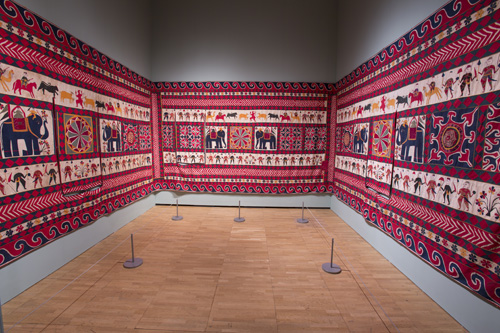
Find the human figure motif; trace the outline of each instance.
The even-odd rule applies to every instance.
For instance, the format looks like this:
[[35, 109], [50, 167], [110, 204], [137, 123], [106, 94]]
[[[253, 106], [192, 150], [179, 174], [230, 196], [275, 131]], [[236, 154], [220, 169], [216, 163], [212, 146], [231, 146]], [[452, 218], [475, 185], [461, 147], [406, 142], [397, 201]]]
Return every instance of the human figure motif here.
[[17, 193], [19, 189], [19, 185], [20, 183], [23, 187], [25, 191], [26, 189], [26, 175], [20, 172], [14, 174], [14, 177], [12, 181], [13, 182], [16, 184], [16, 191]]
[[376, 170], [375, 175], [376, 179], [377, 179], [381, 181], [383, 180], [383, 176], [385, 171], [385, 167], [383, 165], [380, 169]]
[[399, 176], [399, 174], [395, 174], [393, 177], [393, 180], [394, 186], [399, 187], [400, 174]]
[[385, 96], [382, 96], [381, 102], [380, 105], [380, 111], [381, 109], [384, 113], [385, 111], [386, 104], [386, 100]]
[[420, 95], [420, 91], [418, 87], [419, 86], [416, 86], [414, 92], [413, 91], [414, 96], [419, 96]]
[[[392, 171], [389, 167], [386, 171], [386, 182], [388, 183], [390, 181], [390, 177], [392, 173]], [[358, 165], [358, 174], [359, 172], [359, 163]]]
[[418, 189], [420, 195], [421, 191], [421, 186], [423, 183], [423, 182], [419, 174], [418, 174], [416, 178], [412, 181], [414, 181], [414, 193], [415, 195]]
[[234, 164], [235, 157], [232, 155], [230, 157], [230, 163], [233, 164]]
[[433, 92], [436, 86], [435, 81], [431, 81], [433, 82], [429, 83], [429, 88], [430, 92]]
[[67, 180], [68, 175], [71, 181], [72, 169], [70, 166], [66, 166], [64, 169], [65, 180]]
[[373, 173], [373, 165], [369, 165], [367, 169], [367, 173], [368, 177], [371, 177]]
[[439, 188], [443, 191], [443, 203], [446, 203], [446, 199], [448, 201], [448, 205], [450, 205], [450, 195], [457, 191], [452, 189], [451, 187], [447, 182], [442, 184], [445, 185]]
[[239, 155], [238, 158], [238, 164], [242, 164], [243, 160], [243, 156], [241, 155]]
[[25, 71], [24, 74], [21, 79], [21, 84], [23, 88], [26, 88], [29, 81], [33, 80], [32, 79], [28, 79], [27, 74]]
[[403, 178], [403, 187], [406, 192], [408, 192], [409, 186], [410, 177], [407, 175], [406, 174]]
[[267, 164], [270, 165], [272, 164], [272, 158], [268, 156], [266, 159], [267, 160]]
[[216, 163], [220, 163], [220, 158], [222, 158], [218, 155], [216, 155]]
[[470, 65], [468, 65], [465, 70], [465, 74], [462, 77], [460, 81], [461, 82], [460, 86], [461, 92], [461, 96], [463, 96], [464, 91], [467, 86], [468, 89], [469, 96], [470, 94], [471, 93], [470, 88], [471, 83], [474, 78], [472, 76], [472, 66]]
[[436, 191], [435, 189], [437, 188], [437, 184], [435, 180], [432, 179], [425, 183], [427, 185], [427, 189], [426, 191], [428, 199], [430, 199], [430, 195], [434, 196], [433, 197], [433, 201], [435, 198]]
[[462, 204], [463, 202], [467, 211], [469, 210], [469, 205], [471, 205], [471, 203], [469, 200], [470, 196], [471, 198], [473, 194], [470, 189], [470, 182], [466, 181], [463, 188], [459, 189], [457, 193], [458, 197], [459, 210], [460, 209], [462, 209]]
[[5, 185], [2, 183], [4, 183], [6, 179], [1, 177], [0, 175], [0, 193], [1, 191], [4, 196], [5, 194]]
[[[452, 78], [448, 78], [445, 82], [444, 81], [442, 85], [447, 98], [448, 98], [448, 93], [449, 91], [452, 99], [453, 97], [453, 85], [454, 85], [456, 81]], [[452, 74], [452, 71], [449, 73]]]
[[250, 121], [256, 121], [256, 113], [255, 111], [251, 111], [250, 114], [251, 114]]
[[485, 92], [486, 84], [487, 83], [489, 84], [490, 88], [491, 91], [492, 89], [492, 82], [497, 80], [493, 80], [493, 74], [497, 73], [496, 72], [496, 67], [492, 64], [493, 62], [492, 56], [487, 59], [486, 67], [482, 70], [484, 71], [478, 73], [482, 76], [480, 81], [483, 89], [483, 93]]
[[[80, 105], [83, 109], [83, 95], [82, 91], [78, 90], [76, 93], [76, 98], [77, 96], [76, 102], [76, 106]], [[119, 107], [119, 104], [118, 105]]]
[[35, 170], [35, 171], [32, 176], [32, 177], [34, 180], [34, 188], [36, 188], [38, 182], [41, 188], [42, 186], [42, 181], [43, 173], [39, 170]]

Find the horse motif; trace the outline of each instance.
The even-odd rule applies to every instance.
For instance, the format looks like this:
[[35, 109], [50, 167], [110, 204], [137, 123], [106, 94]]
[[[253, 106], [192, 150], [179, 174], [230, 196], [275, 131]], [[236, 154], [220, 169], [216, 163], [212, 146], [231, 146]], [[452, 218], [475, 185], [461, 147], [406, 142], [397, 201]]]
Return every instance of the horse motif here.
[[286, 121], [290, 122], [291, 120], [290, 116], [286, 113], [282, 114], [284, 115], [280, 115], [281, 121], [282, 122]]
[[220, 112], [215, 116], [215, 121], [220, 120], [225, 121], [225, 115]]
[[106, 110], [114, 113], [115, 111], [115, 109], [112, 103], [110, 101], [107, 105], [106, 103]]
[[417, 102], [417, 106], [422, 104], [423, 102], [423, 94], [421, 91], [415, 90], [414, 92], [410, 92], [408, 96], [410, 97], [410, 103], [409, 101], [410, 108], [412, 104], [415, 100]]
[[19, 79], [14, 82], [13, 87], [14, 92], [15, 94], [17, 90], [19, 94], [21, 94], [23, 90], [29, 92], [31, 97], [34, 98], [34, 89], [38, 88], [37, 87], [37, 84], [34, 82], [30, 82], [25, 85], [27, 86], [23, 86], [22, 81]]

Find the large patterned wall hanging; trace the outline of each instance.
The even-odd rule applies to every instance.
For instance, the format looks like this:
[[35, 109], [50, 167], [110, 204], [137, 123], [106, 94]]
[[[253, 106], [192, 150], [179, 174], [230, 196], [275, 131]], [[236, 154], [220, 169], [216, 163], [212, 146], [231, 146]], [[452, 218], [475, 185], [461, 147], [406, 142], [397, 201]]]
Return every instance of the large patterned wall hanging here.
[[161, 122], [164, 179], [163, 188], [187, 191], [259, 193], [292, 193], [325, 192], [328, 184], [329, 143], [328, 126], [333, 90], [332, 85], [320, 84], [276, 83], [165, 83], [156, 87], [162, 91], [161, 98], [162, 111]]
[[12, 2], [3, 0], [0, 3], [0, 139], [1, 146], [0, 167], [0, 267], [44, 245], [150, 193], [153, 189], [152, 181], [151, 110], [150, 83], [77, 39]]
[[500, 94], [500, 15], [496, 1], [473, 1], [457, 0], [449, 3], [414, 29], [337, 84], [338, 94], [336, 137], [335, 195], [362, 214], [367, 221], [374, 224], [433, 267], [496, 306], [500, 305]]

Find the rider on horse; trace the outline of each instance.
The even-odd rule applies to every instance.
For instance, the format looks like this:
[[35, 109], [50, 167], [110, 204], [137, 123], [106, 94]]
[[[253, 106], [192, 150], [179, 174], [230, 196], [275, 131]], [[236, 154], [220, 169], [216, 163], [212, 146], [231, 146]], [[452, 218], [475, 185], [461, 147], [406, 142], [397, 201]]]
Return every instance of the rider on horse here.
[[27, 77], [27, 73], [25, 72], [23, 77], [21, 79], [21, 83], [23, 88], [27, 88], [27, 86], [28, 82], [32, 80], [33, 79], [28, 79]]

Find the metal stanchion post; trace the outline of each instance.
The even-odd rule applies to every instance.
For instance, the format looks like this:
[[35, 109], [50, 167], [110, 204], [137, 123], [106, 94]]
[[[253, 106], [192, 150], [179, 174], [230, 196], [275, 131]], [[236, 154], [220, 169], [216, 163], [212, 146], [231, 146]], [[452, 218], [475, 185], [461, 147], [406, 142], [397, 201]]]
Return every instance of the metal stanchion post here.
[[131, 234], [131, 243], [132, 255], [132, 259], [130, 259], [124, 262], [123, 266], [126, 268], [135, 268], [141, 265], [142, 265], [143, 261], [141, 258], [135, 258], [134, 255], [134, 249], [133, 238], [133, 234]]
[[238, 217], [233, 219], [235, 220], [233, 221], [238, 222], [244, 222], [245, 220], [245, 218], [241, 217], [240, 212], [240, 202], [239, 200], [238, 209]]
[[172, 217], [172, 220], [177, 220], [175, 221], [181, 220], [184, 218], [178, 214], [178, 199], [176, 199], [176, 215]]
[[325, 262], [322, 266], [322, 269], [326, 272], [332, 274], [337, 274], [341, 272], [342, 270], [339, 265], [333, 263], [333, 252], [334, 244], [334, 240], [332, 237], [331, 254], [331, 258], [330, 262], [326, 263]]
[[309, 221], [309, 220], [304, 218], [304, 201], [302, 204], [302, 218], [297, 219], [297, 222], [300, 223], [308, 223]]

